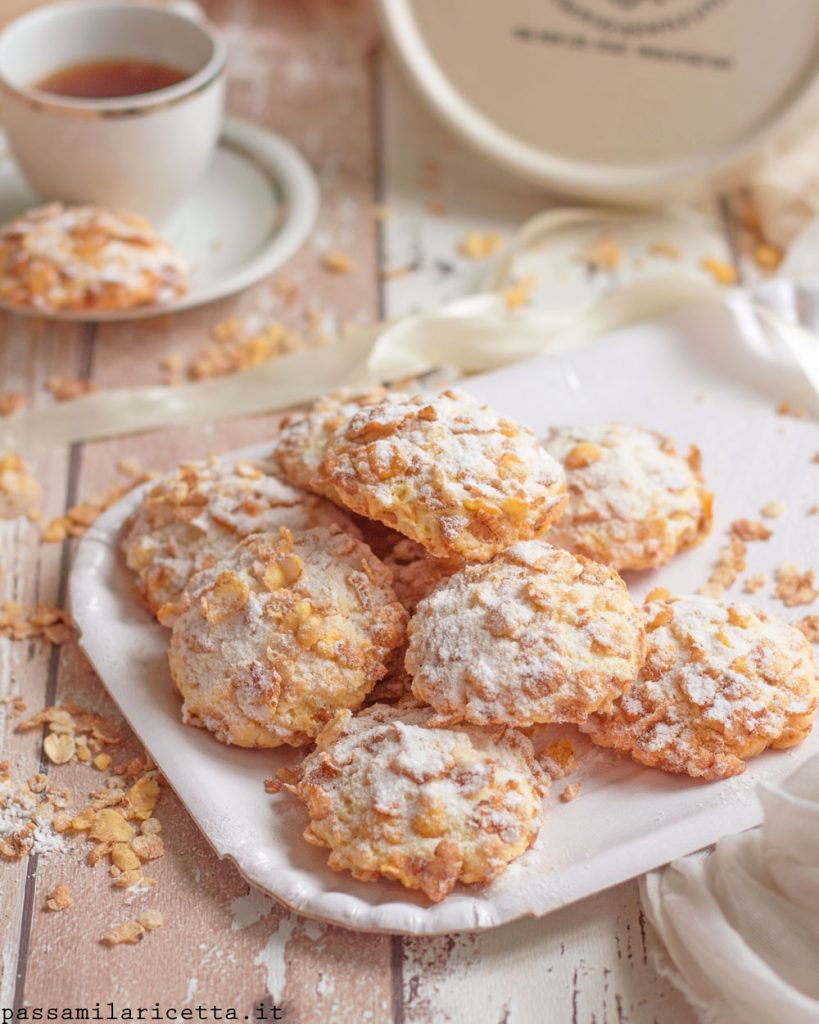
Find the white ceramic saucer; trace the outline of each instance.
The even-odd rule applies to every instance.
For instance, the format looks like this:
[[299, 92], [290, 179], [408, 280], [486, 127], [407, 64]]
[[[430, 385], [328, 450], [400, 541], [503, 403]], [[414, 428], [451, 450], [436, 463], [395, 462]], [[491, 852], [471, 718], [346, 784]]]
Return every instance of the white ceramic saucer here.
[[[113, 312], [64, 311], [48, 313], [0, 304], [1, 308], [25, 314], [70, 321], [126, 321], [169, 314], [196, 307], [238, 292], [278, 269], [301, 245], [314, 225], [318, 209], [318, 188], [310, 167], [298, 151], [286, 140], [262, 127], [234, 118], [227, 119], [213, 163], [195, 190], [158, 229], [189, 261], [191, 268], [190, 291], [176, 302], [162, 306], [144, 306]], [[7, 223], [19, 213], [41, 203], [28, 186], [11, 158], [0, 162], [0, 223]]]

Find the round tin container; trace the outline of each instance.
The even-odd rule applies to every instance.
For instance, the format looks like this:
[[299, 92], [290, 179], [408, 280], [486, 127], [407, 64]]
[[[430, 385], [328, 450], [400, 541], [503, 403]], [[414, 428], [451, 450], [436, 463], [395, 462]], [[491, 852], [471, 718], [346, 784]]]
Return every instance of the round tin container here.
[[723, 185], [752, 168], [767, 153], [794, 138], [819, 111], [819, 4], [812, 0], [476, 0], [378, 0], [387, 38], [414, 84], [441, 118], [484, 155], [532, 181], [584, 198], [641, 204], [660, 201], [709, 183]]

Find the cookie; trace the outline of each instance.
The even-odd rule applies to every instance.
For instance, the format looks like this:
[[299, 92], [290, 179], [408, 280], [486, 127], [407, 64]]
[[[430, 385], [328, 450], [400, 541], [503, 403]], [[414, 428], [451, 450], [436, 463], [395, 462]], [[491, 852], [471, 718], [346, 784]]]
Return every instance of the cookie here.
[[628, 753], [641, 764], [706, 780], [721, 779], [743, 772], [746, 760], [768, 747], [785, 748], [802, 742], [809, 732], [819, 704], [819, 688], [811, 645], [798, 629], [749, 606], [725, 604], [704, 596], [671, 597], [661, 590], [645, 606], [648, 635], [647, 657], [639, 679], [607, 713], [594, 715], [580, 727], [596, 744]]
[[659, 433], [632, 426], [613, 424], [604, 426], [553, 428], [542, 443], [565, 469], [569, 497], [567, 509], [548, 537], [551, 543], [623, 571], [655, 568], [669, 562], [677, 553], [698, 544], [711, 530], [713, 496], [702, 482], [699, 450], [693, 445], [686, 457], [677, 453], [673, 442]]
[[114, 212], [94, 206], [69, 206], [54, 202], [21, 215], [0, 231], [0, 301], [49, 313], [70, 310], [100, 312], [122, 310], [146, 304], [166, 305], [185, 293], [188, 286], [188, 267], [186, 261], [142, 217], [122, 211]]
[[375, 705], [354, 716], [344, 711], [317, 737], [317, 747], [300, 765], [293, 791], [304, 801], [310, 821], [303, 836], [312, 844], [330, 849], [328, 865], [335, 870], [348, 870], [358, 880], [393, 879], [437, 902], [446, 897], [458, 882], [467, 884], [490, 882], [527, 849], [537, 836], [541, 819], [541, 801], [548, 782], [535, 761], [530, 741], [512, 729], [483, 730], [466, 726], [431, 728], [434, 713], [428, 708], [404, 709]]
[[292, 530], [334, 523], [351, 532], [356, 532], [343, 512], [316, 496], [294, 488], [275, 477], [268, 466], [244, 460], [231, 463], [215, 459], [186, 463], [153, 483], [124, 527], [122, 545], [126, 563], [136, 574], [135, 592], [164, 625], [171, 625], [177, 613], [181, 595], [192, 575], [214, 564], [245, 536], [285, 526]]
[[393, 653], [404, 640], [406, 614], [390, 586], [390, 573], [363, 543], [333, 525], [292, 533], [287, 529], [248, 537], [211, 568], [194, 575], [185, 596], [185, 605], [173, 627], [169, 653], [170, 673], [183, 699], [183, 721], [210, 730], [220, 741], [246, 747], [300, 746], [310, 742], [339, 708], [357, 708], [386, 671]]
[[415, 696], [447, 717], [476, 724], [505, 724], [523, 727], [550, 722], [582, 722], [595, 710], [608, 707], [636, 678], [645, 653], [645, 624], [616, 571], [537, 540], [516, 544], [490, 562], [466, 567], [438, 585], [419, 605], [408, 627], [409, 643], [405, 662]]
[[541, 536], [560, 515], [566, 500], [563, 471], [528, 429], [515, 424], [458, 391], [446, 391], [434, 397], [393, 394], [356, 410], [344, 425], [329, 434], [319, 474], [329, 482], [333, 499], [352, 511], [385, 524], [422, 545], [432, 556], [463, 561], [485, 561], [518, 540]]
[[279, 466], [283, 475], [294, 485], [317, 493], [336, 501], [338, 497], [324, 470], [323, 461], [327, 446], [332, 436], [344, 427], [354, 413], [360, 409], [389, 399], [386, 389], [378, 388], [364, 393], [356, 393], [345, 389], [321, 398], [305, 411], [288, 415], [282, 421], [272, 456]]

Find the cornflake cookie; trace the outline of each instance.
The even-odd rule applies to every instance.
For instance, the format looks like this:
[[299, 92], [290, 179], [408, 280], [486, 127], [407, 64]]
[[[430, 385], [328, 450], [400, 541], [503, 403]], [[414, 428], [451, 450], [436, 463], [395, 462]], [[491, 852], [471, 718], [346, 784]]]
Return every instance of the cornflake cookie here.
[[348, 870], [360, 881], [374, 881], [381, 877], [397, 880], [410, 889], [420, 889], [435, 903], [448, 895], [457, 883], [490, 882], [527, 849], [537, 836], [541, 819], [541, 799], [549, 783], [535, 761], [530, 741], [512, 729], [482, 730], [466, 726], [431, 728], [434, 713], [428, 708], [402, 709], [375, 705], [355, 716], [343, 711], [317, 736], [317, 748], [300, 764], [295, 785], [287, 787], [304, 801], [310, 821], [304, 835], [309, 843], [330, 849], [328, 865], [335, 870]]
[[416, 541], [436, 557], [483, 562], [516, 541], [542, 535], [560, 515], [566, 501], [564, 476], [559, 465], [544, 451], [531, 431], [515, 424], [458, 391], [446, 391], [434, 397], [392, 394], [355, 412], [343, 427], [334, 431], [327, 442], [321, 470], [331, 485], [334, 499], [356, 513], [382, 522]]
[[650, 569], [668, 563], [678, 552], [698, 544], [711, 530], [713, 494], [703, 486], [700, 470], [700, 453], [694, 445], [686, 458], [678, 454], [672, 441], [658, 433], [637, 427], [615, 424], [605, 426], [552, 428], [543, 445], [565, 468], [569, 495], [568, 508], [548, 537], [552, 543], [622, 571]]
[[139, 597], [163, 624], [170, 626], [178, 612], [182, 592], [193, 574], [213, 565], [239, 541], [253, 533], [270, 531], [285, 526], [293, 530], [334, 523], [354, 533], [358, 533], [342, 512], [316, 496], [291, 487], [272, 474], [266, 466], [244, 461], [226, 464], [216, 459], [186, 463], [153, 483], [124, 527], [122, 546], [127, 565], [137, 574], [135, 588]]
[[185, 597], [186, 606], [173, 627], [169, 653], [170, 673], [183, 699], [183, 721], [210, 730], [220, 741], [246, 747], [298, 746], [310, 742], [339, 708], [357, 708], [387, 669], [392, 651], [403, 641], [406, 616], [390, 585], [390, 573], [363, 543], [333, 525], [292, 533], [287, 529], [248, 537], [217, 564], [193, 577]]
[[345, 389], [321, 398], [306, 411], [289, 415], [282, 420], [280, 432], [272, 455], [286, 478], [295, 485], [315, 492], [338, 502], [338, 497], [323, 468], [324, 455], [331, 437], [345, 426], [354, 413], [365, 407], [392, 400], [386, 390], [379, 388], [357, 394]]
[[187, 292], [188, 267], [185, 260], [141, 217], [123, 211], [115, 212], [92, 206], [65, 207], [58, 202], [24, 213], [0, 231], [0, 299], [10, 304], [50, 312], [65, 310], [112, 311], [147, 304], [166, 304]]
[[636, 679], [645, 651], [644, 624], [622, 580], [613, 570], [538, 541], [518, 543], [488, 563], [466, 567], [438, 585], [419, 606], [408, 627], [409, 643], [405, 662], [415, 696], [444, 715], [476, 724], [506, 724], [524, 727], [547, 722], [581, 722], [598, 709], [607, 707]]
[[809, 733], [819, 700], [819, 690], [811, 645], [799, 630], [748, 606], [721, 603], [703, 596], [670, 597], [665, 590], [651, 594], [644, 608], [648, 632], [648, 654], [640, 678], [607, 714], [593, 715], [581, 728], [596, 744], [628, 753], [641, 764], [708, 780], [725, 778], [745, 771], [745, 760], [769, 747], [784, 748], [799, 744]]

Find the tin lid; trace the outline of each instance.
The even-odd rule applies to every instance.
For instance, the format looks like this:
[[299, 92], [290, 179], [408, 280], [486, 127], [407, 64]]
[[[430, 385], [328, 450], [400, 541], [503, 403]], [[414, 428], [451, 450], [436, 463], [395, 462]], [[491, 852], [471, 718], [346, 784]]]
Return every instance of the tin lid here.
[[639, 203], [661, 200], [684, 189], [746, 170], [768, 147], [782, 143], [819, 112], [819, 4], [814, 0], [790, 0], [785, 4], [761, 0], [379, 0], [387, 38], [422, 95], [450, 126], [487, 156], [529, 179], [583, 197]]

